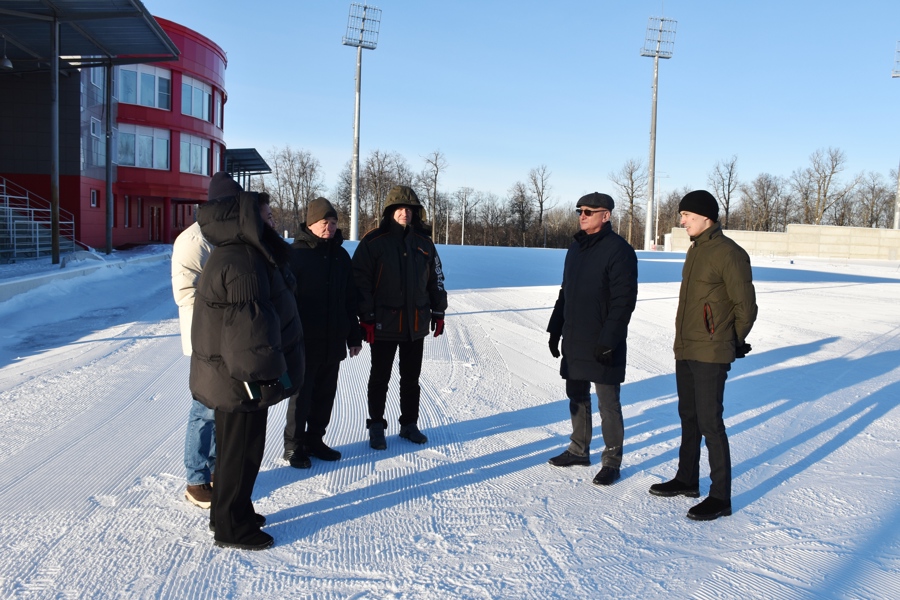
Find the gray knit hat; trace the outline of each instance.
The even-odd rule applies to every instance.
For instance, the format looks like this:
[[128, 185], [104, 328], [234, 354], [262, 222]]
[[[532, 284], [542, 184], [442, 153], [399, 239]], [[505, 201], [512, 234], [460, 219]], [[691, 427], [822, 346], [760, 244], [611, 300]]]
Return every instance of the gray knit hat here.
[[319, 197], [309, 203], [307, 210], [306, 225], [310, 226], [322, 220], [330, 217], [337, 219], [338, 215], [332, 204], [325, 197]]

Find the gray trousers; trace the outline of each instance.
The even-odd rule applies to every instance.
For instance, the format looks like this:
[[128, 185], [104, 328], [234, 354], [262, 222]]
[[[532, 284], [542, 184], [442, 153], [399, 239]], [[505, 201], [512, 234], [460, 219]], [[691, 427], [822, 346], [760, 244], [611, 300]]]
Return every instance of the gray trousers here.
[[[624, 436], [624, 424], [620, 400], [620, 384], [595, 384], [601, 420], [601, 430], [605, 447], [602, 454], [602, 466], [620, 468], [622, 460]], [[591, 381], [566, 380], [566, 392], [570, 402], [570, 409], [573, 431], [568, 451], [579, 456], [587, 456], [590, 452], [590, 444], [593, 434], [591, 397], [590, 390]]]

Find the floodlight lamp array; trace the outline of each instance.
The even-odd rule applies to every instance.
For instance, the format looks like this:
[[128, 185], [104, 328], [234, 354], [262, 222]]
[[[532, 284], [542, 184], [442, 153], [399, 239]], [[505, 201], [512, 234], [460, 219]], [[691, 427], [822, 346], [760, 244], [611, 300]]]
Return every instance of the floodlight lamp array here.
[[378, 8], [355, 3], [351, 4], [346, 35], [343, 38], [343, 45], [361, 47], [367, 49], [375, 49], [377, 44], [382, 10]]
[[664, 59], [671, 58], [673, 54], [677, 21], [670, 19], [658, 17], [650, 17], [647, 30], [645, 42], [641, 52], [641, 56], [650, 57], [656, 57]]
[[894, 67], [892, 71], [892, 77], [896, 78], [900, 77], [900, 42], [898, 42], [896, 51], [895, 56], [895, 60]]

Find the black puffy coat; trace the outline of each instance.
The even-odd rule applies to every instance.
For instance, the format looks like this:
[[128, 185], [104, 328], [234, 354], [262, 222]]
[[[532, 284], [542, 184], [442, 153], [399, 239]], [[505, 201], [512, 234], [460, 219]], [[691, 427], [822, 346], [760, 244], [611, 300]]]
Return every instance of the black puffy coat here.
[[361, 336], [356, 313], [358, 300], [350, 256], [342, 246], [343, 240], [341, 229], [330, 239], [318, 238], [305, 225], [301, 225], [292, 245], [291, 260], [291, 270], [298, 282], [295, 295], [304, 332], [307, 360], [326, 363], [338, 362], [347, 357], [347, 347], [361, 346]]
[[375, 340], [411, 341], [423, 338], [429, 333], [432, 314], [439, 313], [442, 319], [447, 306], [447, 297], [441, 263], [434, 244], [417, 217], [409, 227], [402, 226], [386, 215], [378, 228], [370, 232], [359, 242], [352, 260], [355, 279], [360, 299], [358, 309], [360, 321], [375, 322]]
[[[588, 235], [583, 231], [578, 232], [566, 255], [562, 285], [547, 329], [549, 333], [562, 336], [562, 358], [560, 372], [562, 378], [608, 384], [624, 382], [627, 352], [626, 340], [628, 326], [637, 299], [637, 258], [634, 250], [622, 237], [612, 231], [611, 225], [607, 221], [598, 233]], [[612, 365], [604, 366], [595, 359], [594, 351], [598, 344], [613, 349]]]
[[[227, 412], [248, 412], [268, 407], [295, 392], [303, 382], [305, 364], [302, 328], [291, 286], [293, 279], [288, 267], [290, 246], [261, 221], [256, 193], [242, 191], [238, 196], [211, 201], [200, 206], [197, 216], [204, 237], [215, 246], [203, 268], [196, 292], [191, 336], [193, 349], [190, 373], [190, 387], [193, 396], [208, 407]], [[272, 382], [286, 373], [291, 381], [288, 389], [270, 385], [261, 399], [251, 400], [243, 382]]]

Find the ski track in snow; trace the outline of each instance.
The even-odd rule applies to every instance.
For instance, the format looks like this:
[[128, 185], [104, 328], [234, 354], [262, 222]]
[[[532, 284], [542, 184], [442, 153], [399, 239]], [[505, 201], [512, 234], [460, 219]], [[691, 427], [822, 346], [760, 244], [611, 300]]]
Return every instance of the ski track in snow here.
[[[0, 355], [0, 598], [517, 598], [854, 598], [900, 598], [900, 500], [896, 466], [900, 460], [900, 324], [896, 307], [899, 278], [849, 282], [845, 278], [756, 282], [761, 315], [751, 337], [754, 352], [733, 366], [726, 389], [726, 411], [734, 468], [734, 516], [701, 524], [683, 518], [694, 499], [652, 497], [646, 488], [674, 475], [680, 438], [671, 351], [680, 261], [673, 261], [671, 280], [643, 283], [630, 330], [628, 378], [622, 388], [627, 435], [622, 479], [608, 489], [592, 485], [602, 444], [596, 415], [592, 467], [552, 468], [545, 461], [566, 447], [570, 430], [567, 398], [544, 332], [559, 285], [452, 291], [444, 336], [426, 339], [420, 424], [430, 441], [420, 447], [398, 437], [396, 367], [388, 401], [388, 450], [370, 450], [365, 428], [369, 348], [342, 365], [336, 406], [326, 440], [344, 454], [338, 463], [314, 460], [311, 470], [294, 470], [281, 459], [285, 402], [270, 410], [266, 451], [253, 499], [277, 545], [260, 554], [216, 549], [207, 528], [208, 513], [185, 502], [182, 459], [190, 361], [182, 356], [167, 261], [61, 285], [0, 309], [5, 324]], [[453, 272], [453, 253], [441, 249], [449, 279]], [[84, 308], [53, 311], [53, 305], [74, 301]]]

